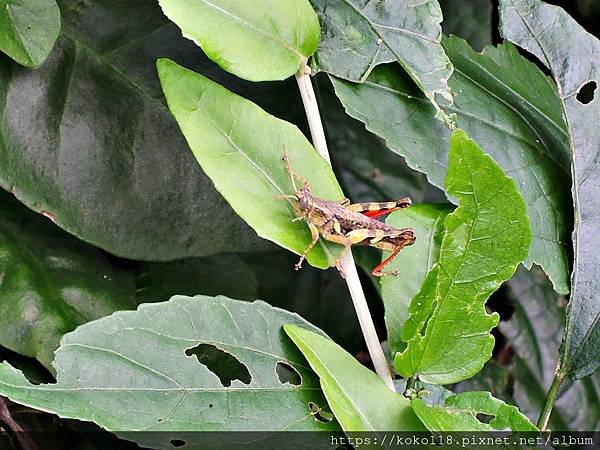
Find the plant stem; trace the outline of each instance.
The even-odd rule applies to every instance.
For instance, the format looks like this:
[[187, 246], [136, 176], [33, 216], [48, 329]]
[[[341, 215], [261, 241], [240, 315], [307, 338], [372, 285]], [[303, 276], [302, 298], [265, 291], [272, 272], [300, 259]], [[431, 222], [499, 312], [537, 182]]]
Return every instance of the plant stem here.
[[[341, 262], [341, 267], [345, 275], [346, 281], [358, 318], [361, 329], [366, 342], [369, 353], [377, 374], [391, 390], [395, 391], [390, 370], [382, 348], [378, 338], [352, 255], [349, 251]], [[311, 133], [313, 144], [318, 153], [331, 165], [328, 148], [316, 98], [310, 77], [310, 67], [304, 63], [296, 75], [297, 81], [302, 98]]]
[[549, 421], [551, 413], [559, 388], [562, 383], [564, 379], [564, 375], [561, 374], [560, 369], [560, 361], [555, 373], [555, 375], [549, 390], [548, 392], [537, 423], [537, 427], [542, 431], [546, 431]]

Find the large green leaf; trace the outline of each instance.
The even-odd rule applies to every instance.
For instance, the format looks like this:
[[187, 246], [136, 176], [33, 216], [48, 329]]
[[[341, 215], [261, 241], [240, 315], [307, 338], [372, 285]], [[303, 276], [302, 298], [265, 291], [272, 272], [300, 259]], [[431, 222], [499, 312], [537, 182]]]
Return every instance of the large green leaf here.
[[[529, 273], [521, 268], [509, 282], [507, 294], [515, 309], [509, 321], [500, 322], [499, 329], [505, 336], [516, 355], [513, 366], [513, 398], [523, 412], [533, 420], [537, 420], [547, 392], [552, 382], [560, 345], [564, 333], [565, 307], [566, 300], [554, 292], [550, 282], [538, 268], [534, 267]], [[550, 418], [549, 427], [553, 430], [592, 430], [600, 428], [600, 376], [596, 375], [577, 381], [566, 380], [559, 391]]]
[[362, 431], [419, 431], [425, 429], [413, 412], [407, 399], [389, 390], [376, 374], [362, 365], [330, 339], [295, 324], [286, 324], [284, 328], [286, 332], [302, 352], [312, 368], [319, 376], [321, 386], [331, 409], [345, 432]]
[[[421, 204], [392, 213], [385, 223], [400, 228], [409, 227], [414, 229], [417, 239], [411, 247], [406, 249], [395, 259], [389, 265], [389, 270], [398, 270], [398, 277], [386, 277], [381, 281], [382, 289], [382, 297], [385, 307], [385, 318], [388, 342], [392, 355], [405, 349], [406, 345], [401, 338], [402, 328], [408, 316], [409, 305], [414, 295], [418, 293], [426, 275], [438, 260], [439, 250], [444, 232], [444, 219], [452, 210], [451, 205], [437, 204]], [[383, 254], [384, 259], [389, 255]]]
[[[270, 115], [256, 105], [203, 76], [186, 69], [169, 60], [162, 59], [156, 64], [168, 104], [200, 165], [232, 207], [259, 235], [297, 253], [301, 253], [310, 241], [310, 233], [304, 221], [293, 221], [294, 215], [290, 204], [277, 196], [294, 194], [292, 183], [282, 158], [287, 149], [294, 171], [308, 179], [313, 195], [334, 201], [343, 198], [343, 194], [328, 164], [314, 149], [297, 127]], [[327, 244], [322, 241], [308, 254], [308, 261], [314, 266], [326, 268], [333, 264], [333, 254], [335, 244]]]
[[60, 28], [60, 13], [55, 0], [0, 0], [0, 50], [20, 64], [29, 67], [39, 66], [46, 58], [50, 52], [58, 36]]
[[292, 76], [316, 49], [319, 41], [320, 29], [317, 17], [308, 0], [178, 0], [158, 0], [166, 15], [180, 27], [184, 36], [196, 42], [210, 58], [226, 70], [242, 78], [253, 81], [278, 80]]
[[366, 130], [363, 124], [345, 113], [344, 109], [336, 95], [329, 79], [324, 73], [315, 76], [317, 97], [334, 169], [345, 192], [353, 202], [384, 201], [410, 196], [415, 204], [422, 202], [429, 190], [438, 190], [427, 183], [425, 176], [409, 168], [404, 160], [389, 150], [382, 139]]
[[85, 244], [53, 226], [48, 220], [26, 209], [4, 191], [0, 191], [0, 345], [26, 356], [33, 357], [49, 368], [62, 335], [73, 330], [80, 324], [105, 316], [119, 309], [130, 309], [136, 306], [134, 278], [125, 271], [114, 266], [101, 251]]
[[[446, 113], [456, 113], [458, 126], [480, 143], [516, 183], [526, 203], [532, 223], [533, 239], [529, 255], [525, 262], [528, 267], [534, 262], [539, 263], [549, 275], [558, 291], [565, 294], [569, 289], [568, 279], [569, 267], [567, 245], [572, 214], [572, 204], [563, 182], [569, 177], [568, 136], [555, 86], [536, 66], [520, 56], [516, 48], [509, 44], [486, 48], [483, 53], [476, 53], [461, 39], [452, 36], [444, 42], [445, 48], [456, 69], [449, 83], [456, 94], [453, 107], [446, 109]], [[334, 86], [348, 113], [366, 124], [369, 130], [385, 138], [389, 147], [403, 156], [411, 167], [427, 174], [429, 181], [442, 188], [446, 169], [450, 132], [434, 119], [435, 111], [397, 66], [385, 66], [375, 70], [369, 79], [360, 86], [334, 78]]]
[[443, 15], [442, 29], [445, 35], [453, 34], [461, 37], [467, 40], [473, 49], [480, 50], [492, 43], [492, 21], [493, 9], [492, 0], [462, 0], [459, 4], [455, 1], [451, 0], [439, 0]]
[[427, 276], [419, 293], [414, 297], [409, 308], [409, 316], [402, 331], [402, 337], [407, 343], [407, 349], [395, 356], [395, 367], [403, 377], [417, 376], [424, 381], [439, 384], [448, 384], [468, 378], [478, 372], [491, 355], [494, 339], [489, 332], [498, 322], [498, 314], [487, 315], [484, 303], [491, 294], [514, 273], [517, 266], [527, 256], [531, 235], [525, 205], [514, 183], [490, 157], [460, 130], [453, 134], [450, 151], [446, 188], [447, 192], [458, 199], [459, 207], [445, 218], [444, 225], [446, 229], [439, 252], [439, 260]]
[[0, 56], [0, 185], [13, 193], [31, 209], [50, 213], [58, 225], [82, 239], [119, 256], [145, 260], [168, 260], [219, 253], [266, 249], [269, 243], [260, 239], [231, 209], [197, 165], [163, 100], [155, 65], [157, 56], [169, 56], [209, 75], [234, 90], [257, 101], [271, 112], [293, 119], [304, 116], [296, 82], [259, 84], [244, 82], [218, 68], [192, 42], [182, 38], [176, 26], [168, 21], [155, 2], [132, 0], [125, 3], [108, 0], [81, 3], [75, 0], [60, 0], [63, 24], [58, 43], [46, 63], [37, 71], [25, 70], [7, 58]]
[[[477, 392], [467, 392], [455, 395], [446, 399], [444, 406], [429, 406], [423, 400], [417, 399], [412, 400], [411, 404], [415, 412], [430, 431], [482, 431], [501, 430], [524, 431], [537, 431], [536, 427], [515, 407], [493, 397], [489, 392], [481, 391]], [[476, 414], [484, 414], [493, 417], [489, 424], [479, 421]]]
[[[248, 303], [226, 297], [174, 297], [169, 302], [143, 305], [136, 311], [120, 312], [80, 327], [63, 338], [54, 363], [57, 373], [57, 384], [32, 385], [18, 371], [6, 363], [0, 364], [0, 393], [16, 402], [65, 417], [94, 422], [111, 432], [142, 431], [162, 432], [125, 434], [145, 447], [169, 448], [171, 439], [178, 435], [168, 431], [289, 430], [336, 430], [336, 422], [322, 423], [312, 416], [309, 402], [324, 408], [325, 402], [317, 380], [300, 354], [281, 329], [284, 323], [293, 323], [320, 332], [298, 316], [260, 302]], [[185, 439], [190, 447], [206, 440], [206, 435], [188, 434]], [[286, 373], [293, 376], [280, 379]]]
[[447, 83], [452, 73], [452, 66], [440, 43], [442, 14], [437, 0], [416, 0], [382, 2], [366, 0], [311, 0], [320, 18], [322, 31], [321, 43], [315, 57], [315, 67], [338, 77], [357, 82], [364, 82], [375, 67], [380, 64], [394, 61], [398, 61], [428, 98], [436, 104], [438, 94], [451, 104], [452, 96]]
[[597, 125], [600, 121], [600, 103], [598, 92], [592, 92], [592, 99], [580, 98], [581, 89], [587, 85], [596, 87], [600, 80], [600, 41], [586, 31], [562, 9], [536, 0], [502, 0], [501, 5], [501, 31], [503, 36], [537, 56], [553, 72], [570, 134], [570, 143], [572, 155], [573, 195], [575, 205], [574, 254], [574, 263], [571, 281], [572, 287], [564, 342], [561, 352], [561, 364], [559, 376], [583, 377], [596, 371], [600, 365], [600, 303], [597, 296], [600, 291], [600, 248], [597, 237], [597, 231], [600, 226], [600, 129]]

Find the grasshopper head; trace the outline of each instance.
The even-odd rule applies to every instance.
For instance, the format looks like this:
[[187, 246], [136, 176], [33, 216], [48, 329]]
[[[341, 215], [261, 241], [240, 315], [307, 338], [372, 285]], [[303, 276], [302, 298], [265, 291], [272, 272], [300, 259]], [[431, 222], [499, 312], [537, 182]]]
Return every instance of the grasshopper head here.
[[295, 214], [299, 217], [306, 217], [313, 208], [313, 198], [309, 188], [308, 184], [305, 183], [301, 190], [300, 190], [295, 194], [297, 201], [294, 205]]

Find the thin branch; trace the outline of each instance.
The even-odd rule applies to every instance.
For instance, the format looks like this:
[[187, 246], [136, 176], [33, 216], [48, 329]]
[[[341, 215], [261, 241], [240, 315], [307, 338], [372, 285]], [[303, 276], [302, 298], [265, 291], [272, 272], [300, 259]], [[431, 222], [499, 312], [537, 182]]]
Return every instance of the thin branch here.
[[13, 417], [8, 407], [7, 402], [4, 397], [0, 397], [0, 423], [3, 423], [15, 434], [16, 438], [20, 445], [24, 450], [40, 450], [39, 447]]
[[[369, 353], [377, 374], [391, 390], [395, 391], [390, 370], [378, 337], [360, 281], [352, 253], [348, 253], [341, 262], [341, 267], [345, 275], [348, 287], [358, 318], [361, 329], [366, 342]], [[311, 133], [313, 144], [318, 153], [331, 165], [330, 158], [318, 105], [310, 77], [310, 67], [304, 63], [296, 75], [297, 81], [303, 102]]]
[[554, 378], [548, 392], [537, 423], [537, 427], [542, 431], [546, 431], [547, 429], [550, 417], [553, 407], [559, 388], [562, 383], [564, 379], [564, 375], [560, 372], [560, 361], [556, 370]]

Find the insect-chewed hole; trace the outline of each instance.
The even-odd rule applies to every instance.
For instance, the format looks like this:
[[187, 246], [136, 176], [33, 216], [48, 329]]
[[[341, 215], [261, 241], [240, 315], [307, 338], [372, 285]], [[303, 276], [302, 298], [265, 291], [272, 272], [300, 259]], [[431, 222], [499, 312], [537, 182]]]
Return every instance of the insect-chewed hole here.
[[233, 380], [238, 380], [246, 384], [251, 383], [251, 376], [246, 366], [239, 361], [236, 357], [229, 353], [222, 350], [211, 344], [200, 344], [192, 348], [187, 349], [185, 353], [188, 357], [194, 355], [196, 356], [199, 362], [205, 366], [219, 378], [224, 387], [230, 387]]
[[280, 361], [276, 365], [276, 371], [279, 381], [283, 384], [289, 383], [295, 386], [300, 386], [302, 382], [301, 376], [295, 368], [288, 364]]
[[185, 446], [186, 444], [187, 443], [183, 440], [179, 439], [172, 439], [171, 438], [170, 443], [173, 447], [180, 448]]
[[577, 97], [576, 97], [579, 102], [583, 104], [587, 104], [594, 100], [595, 92], [598, 84], [594, 81], [589, 81], [580, 88], [577, 93]]
[[308, 404], [311, 415], [318, 421], [322, 423], [330, 423], [333, 419], [333, 415], [328, 412], [323, 410], [323, 409], [313, 402], [309, 402]]
[[489, 423], [494, 419], [494, 416], [482, 413], [478, 413], [477, 412], [476, 417], [480, 422], [488, 424]]

